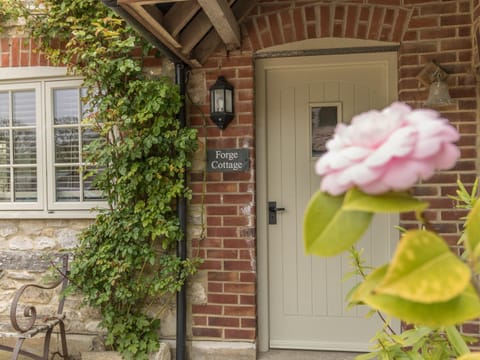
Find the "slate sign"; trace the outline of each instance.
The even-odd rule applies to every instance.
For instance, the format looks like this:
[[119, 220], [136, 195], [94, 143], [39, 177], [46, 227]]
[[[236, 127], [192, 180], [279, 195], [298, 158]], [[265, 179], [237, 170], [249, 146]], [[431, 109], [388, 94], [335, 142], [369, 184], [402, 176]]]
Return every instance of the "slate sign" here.
[[240, 148], [242, 149], [213, 149], [207, 150], [207, 172], [243, 172], [248, 170], [250, 165], [249, 160], [249, 149]]

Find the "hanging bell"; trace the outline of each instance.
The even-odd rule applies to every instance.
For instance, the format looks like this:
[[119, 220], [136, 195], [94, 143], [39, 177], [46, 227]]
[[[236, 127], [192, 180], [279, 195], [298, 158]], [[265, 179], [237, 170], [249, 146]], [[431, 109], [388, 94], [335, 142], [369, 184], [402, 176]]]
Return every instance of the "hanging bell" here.
[[437, 73], [437, 76], [435, 76], [435, 80], [431, 83], [429, 91], [429, 95], [427, 100], [424, 105], [432, 107], [438, 106], [449, 105], [454, 103], [449, 94], [448, 86], [444, 79], [441, 78], [440, 74]]

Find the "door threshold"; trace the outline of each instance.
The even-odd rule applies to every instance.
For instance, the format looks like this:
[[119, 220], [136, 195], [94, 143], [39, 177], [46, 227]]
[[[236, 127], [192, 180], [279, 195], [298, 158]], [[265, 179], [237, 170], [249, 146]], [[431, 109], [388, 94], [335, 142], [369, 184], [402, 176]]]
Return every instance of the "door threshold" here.
[[272, 349], [266, 352], [259, 352], [257, 356], [257, 360], [354, 360], [356, 356], [360, 355], [362, 353], [349, 352], [327, 351], [296, 350], [286, 350]]

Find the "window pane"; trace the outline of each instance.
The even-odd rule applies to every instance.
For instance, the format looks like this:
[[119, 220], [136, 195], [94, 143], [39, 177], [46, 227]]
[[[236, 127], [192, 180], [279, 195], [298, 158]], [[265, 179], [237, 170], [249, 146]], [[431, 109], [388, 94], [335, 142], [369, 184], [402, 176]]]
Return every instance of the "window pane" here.
[[[87, 175], [84, 179], [84, 189], [83, 200], [86, 201], [98, 201], [105, 200], [105, 195], [104, 197], [102, 193], [95, 185], [94, 187], [93, 181], [96, 175], [89, 176]], [[97, 174], [101, 171], [95, 168], [91, 167], [90, 168], [86, 168], [86, 174], [94, 173], [96, 172]]]
[[56, 200], [60, 202], [63, 201], [80, 201], [80, 177], [78, 167], [60, 167], [55, 169]]
[[74, 88], [72, 89], [58, 89], [54, 90], [54, 125], [69, 124], [78, 124], [80, 120], [78, 115], [80, 100], [79, 93], [79, 89]]
[[13, 130], [14, 152], [14, 164], [36, 164], [36, 149], [35, 130], [33, 129], [31, 130]]
[[11, 200], [11, 188], [10, 173], [10, 169], [6, 168], [0, 168], [0, 202], [10, 202]]
[[15, 201], [19, 202], [36, 201], [37, 199], [37, 174], [35, 168], [18, 168], [14, 170], [14, 177]]
[[13, 126], [30, 126], [35, 125], [35, 118], [36, 114], [35, 103], [35, 91], [17, 91], [12, 93], [13, 99]]
[[9, 93], [5, 92], [0, 92], [0, 127], [5, 127], [9, 125], [9, 115], [10, 111], [9, 100]]
[[55, 142], [55, 163], [78, 163], [79, 159], [79, 148], [78, 129], [66, 128], [58, 128], [54, 130]]
[[4, 165], [10, 163], [10, 146], [9, 131], [2, 130], [1, 132], [0, 130], [0, 164]]

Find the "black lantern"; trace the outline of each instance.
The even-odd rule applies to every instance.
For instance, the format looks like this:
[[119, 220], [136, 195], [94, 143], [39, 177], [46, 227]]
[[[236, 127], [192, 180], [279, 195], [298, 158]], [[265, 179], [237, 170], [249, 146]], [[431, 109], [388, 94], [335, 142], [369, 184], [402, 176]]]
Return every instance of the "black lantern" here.
[[211, 109], [211, 113], [210, 115], [213, 122], [221, 129], [225, 129], [230, 122], [234, 117], [234, 107], [233, 86], [229, 83], [226, 80], [223, 76], [220, 76], [212, 87], [210, 87]]

